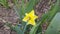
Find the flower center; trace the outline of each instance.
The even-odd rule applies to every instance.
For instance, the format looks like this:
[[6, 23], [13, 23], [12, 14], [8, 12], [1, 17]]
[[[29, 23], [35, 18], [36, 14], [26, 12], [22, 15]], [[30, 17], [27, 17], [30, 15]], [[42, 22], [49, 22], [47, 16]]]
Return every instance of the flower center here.
[[27, 21], [32, 20], [30, 19], [32, 18], [28, 17]]

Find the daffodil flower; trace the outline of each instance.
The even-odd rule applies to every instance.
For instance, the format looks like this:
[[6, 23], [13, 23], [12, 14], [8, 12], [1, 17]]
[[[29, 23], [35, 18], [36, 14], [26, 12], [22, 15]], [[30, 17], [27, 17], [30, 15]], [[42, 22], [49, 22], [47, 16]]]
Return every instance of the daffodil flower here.
[[36, 25], [35, 20], [36, 19], [39, 17], [34, 14], [34, 10], [33, 10], [29, 13], [24, 14], [26, 15], [23, 19], [23, 21], [28, 22], [27, 24]]

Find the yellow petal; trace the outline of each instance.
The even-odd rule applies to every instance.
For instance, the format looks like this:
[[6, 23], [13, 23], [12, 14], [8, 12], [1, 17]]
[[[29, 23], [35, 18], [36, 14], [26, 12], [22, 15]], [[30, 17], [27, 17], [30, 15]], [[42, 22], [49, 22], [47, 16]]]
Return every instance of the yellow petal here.
[[39, 17], [35, 15], [33, 18], [36, 19]]
[[27, 22], [29, 18], [28, 17], [30, 16], [25, 16], [23, 19], [23, 21]]
[[34, 15], [34, 10], [33, 10], [28, 14], [30, 15]]
[[28, 24], [35, 25], [36, 25], [35, 21], [34, 20], [30, 20], [29, 19]]

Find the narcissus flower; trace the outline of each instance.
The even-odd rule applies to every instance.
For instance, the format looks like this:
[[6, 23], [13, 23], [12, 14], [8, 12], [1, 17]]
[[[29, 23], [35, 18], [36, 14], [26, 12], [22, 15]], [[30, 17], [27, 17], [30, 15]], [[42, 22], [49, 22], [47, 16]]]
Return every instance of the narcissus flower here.
[[34, 14], [34, 10], [33, 10], [29, 13], [24, 14], [26, 15], [23, 19], [23, 21], [28, 22], [27, 24], [36, 25], [35, 20], [36, 19], [39, 17]]

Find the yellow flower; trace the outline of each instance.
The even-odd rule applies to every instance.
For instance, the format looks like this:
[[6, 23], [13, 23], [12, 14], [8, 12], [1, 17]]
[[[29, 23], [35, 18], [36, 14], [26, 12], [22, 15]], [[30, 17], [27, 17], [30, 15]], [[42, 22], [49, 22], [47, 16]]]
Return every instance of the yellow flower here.
[[26, 15], [23, 19], [23, 21], [28, 22], [27, 24], [36, 25], [35, 20], [36, 19], [39, 17], [34, 14], [34, 10], [33, 10], [29, 13], [24, 14]]

